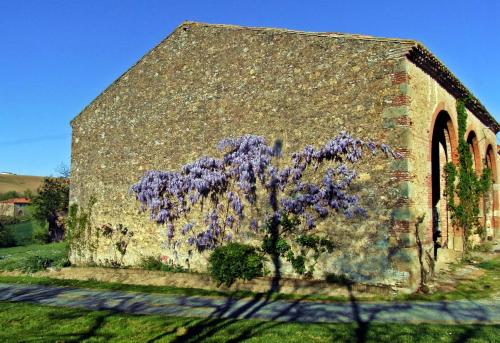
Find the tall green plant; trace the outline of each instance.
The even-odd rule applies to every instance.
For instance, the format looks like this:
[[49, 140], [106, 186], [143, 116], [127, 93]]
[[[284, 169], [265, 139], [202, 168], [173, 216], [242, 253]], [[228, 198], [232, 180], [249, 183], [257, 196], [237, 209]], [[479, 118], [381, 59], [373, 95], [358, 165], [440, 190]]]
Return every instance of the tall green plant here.
[[51, 243], [63, 240], [65, 233], [64, 219], [66, 216], [68, 211], [69, 197], [69, 179], [61, 178], [46, 177], [41, 185], [38, 189], [38, 195], [33, 198], [32, 204], [33, 210], [32, 217], [43, 225], [48, 221], [48, 230]]
[[491, 184], [491, 170], [487, 168], [484, 169], [482, 175], [478, 177], [473, 167], [473, 155], [465, 137], [467, 125], [467, 114], [464, 101], [460, 99], [457, 103], [458, 135], [458, 165], [456, 166], [450, 162], [446, 164], [444, 169], [447, 181], [446, 190], [446, 195], [448, 199], [448, 207], [450, 211], [453, 225], [462, 229], [463, 241], [463, 255], [467, 255], [470, 250], [470, 236], [474, 233], [482, 233], [484, 229], [481, 225], [478, 219], [480, 212], [480, 200], [488, 191]]
[[93, 197], [91, 197], [86, 207], [79, 207], [75, 202], [69, 206], [69, 212], [66, 220], [67, 232], [66, 238], [69, 243], [68, 245], [70, 252], [83, 257], [84, 251], [89, 251], [92, 257], [97, 249], [98, 232], [93, 236], [91, 219], [92, 213], [92, 209], [97, 200]]

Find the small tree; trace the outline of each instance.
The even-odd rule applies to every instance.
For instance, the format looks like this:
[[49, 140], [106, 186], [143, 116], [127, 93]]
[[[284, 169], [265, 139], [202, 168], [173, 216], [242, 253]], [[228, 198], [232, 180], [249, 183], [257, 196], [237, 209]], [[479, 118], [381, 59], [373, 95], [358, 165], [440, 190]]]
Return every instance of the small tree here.
[[[317, 222], [339, 213], [349, 217], [364, 213], [358, 203], [358, 197], [350, 193], [350, 186], [357, 176], [351, 166], [362, 159], [364, 153], [373, 154], [380, 150], [387, 155], [395, 155], [387, 146], [354, 138], [344, 131], [320, 148], [308, 146], [292, 155], [289, 163], [285, 166], [280, 153], [281, 141], [271, 148], [262, 137], [252, 135], [222, 140], [217, 147], [224, 152], [223, 158], [203, 157], [186, 165], [179, 171], [148, 171], [140, 181], [131, 188], [144, 211], [149, 210], [151, 219], [166, 226], [168, 243], [175, 249], [185, 243], [201, 251], [214, 248], [232, 240], [244, 225], [261, 238], [263, 251], [271, 255], [275, 268], [275, 273], [279, 277], [280, 257], [286, 258], [298, 274], [311, 273], [319, 254], [333, 249], [333, 243], [326, 238], [313, 235]], [[196, 205], [205, 215], [204, 223], [200, 225], [190, 220], [188, 215]], [[313, 250], [313, 263], [308, 263], [305, 255]], [[177, 229], [175, 223], [181, 218], [188, 223]], [[300, 252], [294, 254], [291, 245], [300, 246]], [[258, 195], [265, 195], [265, 200], [258, 200]]]
[[38, 194], [33, 198], [33, 218], [40, 222], [42, 224], [48, 223], [48, 230], [51, 243], [63, 240], [65, 231], [64, 224], [64, 219], [68, 211], [69, 195], [69, 179], [61, 178], [46, 177], [38, 190]]
[[[458, 165], [456, 166], [450, 162], [445, 165], [445, 173], [447, 182], [446, 187], [446, 195], [448, 199], [448, 207], [451, 214], [452, 224], [458, 227], [462, 230], [463, 245], [463, 255], [467, 256], [470, 249], [470, 236], [474, 233], [480, 233], [483, 229], [478, 219], [480, 211], [480, 200], [489, 190], [491, 183], [491, 169], [485, 168], [481, 176], [478, 177], [473, 167], [473, 158], [471, 150], [466, 140], [467, 114], [464, 101], [460, 100], [457, 103], [458, 135]], [[458, 199], [458, 203], [454, 202]]]
[[60, 177], [68, 179], [70, 178], [70, 169], [68, 165], [67, 165], [63, 162], [62, 162], [56, 167], [55, 171], [59, 174]]

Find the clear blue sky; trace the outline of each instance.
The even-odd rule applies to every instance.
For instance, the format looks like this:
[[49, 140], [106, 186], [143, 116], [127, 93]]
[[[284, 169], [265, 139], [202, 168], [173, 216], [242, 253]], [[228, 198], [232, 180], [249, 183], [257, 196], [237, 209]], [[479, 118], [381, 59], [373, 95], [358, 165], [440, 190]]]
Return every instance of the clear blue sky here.
[[421, 41], [445, 63], [483, 103], [498, 120], [500, 115], [500, 0], [413, 1], [274, 1], [270, 0], [226, 1], [80, 0], [39, 1], [17, 0], [0, 0], [0, 170], [29, 175], [51, 175], [62, 161], [69, 166], [71, 137], [69, 122], [75, 116], [105, 88], [184, 20], [255, 26], [280, 27], [301, 30], [359, 33], [388, 37], [413, 38]]

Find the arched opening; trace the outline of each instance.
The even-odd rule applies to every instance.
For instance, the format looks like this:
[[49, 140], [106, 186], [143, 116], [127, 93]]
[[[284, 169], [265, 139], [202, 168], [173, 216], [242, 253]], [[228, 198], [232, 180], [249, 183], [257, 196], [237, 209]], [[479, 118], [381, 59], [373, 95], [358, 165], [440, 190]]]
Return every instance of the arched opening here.
[[[479, 152], [479, 145], [477, 139], [476, 133], [471, 130], [467, 136], [467, 144], [469, 148], [472, 158], [472, 167], [475, 173], [479, 176], [482, 170], [481, 160], [481, 156]], [[483, 196], [479, 200], [479, 214], [478, 218], [479, 222], [484, 228], [485, 224], [486, 226], [484, 209], [485, 207], [485, 202]], [[480, 234], [478, 235], [474, 235], [473, 238], [478, 241], [485, 236]]]
[[470, 131], [467, 137], [467, 142], [469, 146], [472, 155], [473, 163], [473, 168], [477, 175], [478, 174], [480, 173], [482, 168], [480, 155], [479, 150], [477, 137], [474, 131]]
[[492, 239], [494, 235], [495, 220], [494, 215], [494, 209], [497, 207], [496, 200], [494, 196], [493, 184], [496, 182], [497, 174], [496, 166], [495, 153], [492, 145], [488, 145], [485, 156], [484, 163], [486, 167], [491, 170], [492, 185], [490, 188], [489, 192], [485, 195], [483, 205], [484, 222], [485, 230], [485, 235], [487, 239]]
[[444, 167], [449, 162], [456, 162], [456, 136], [450, 116], [447, 112], [441, 111], [436, 117], [432, 132], [431, 151], [431, 183], [432, 205], [432, 235], [435, 247], [434, 252], [435, 259], [437, 259], [437, 248], [453, 248], [461, 246], [455, 242], [453, 229], [451, 225], [450, 216], [448, 209], [448, 203], [445, 195], [446, 185], [446, 177], [444, 173]]

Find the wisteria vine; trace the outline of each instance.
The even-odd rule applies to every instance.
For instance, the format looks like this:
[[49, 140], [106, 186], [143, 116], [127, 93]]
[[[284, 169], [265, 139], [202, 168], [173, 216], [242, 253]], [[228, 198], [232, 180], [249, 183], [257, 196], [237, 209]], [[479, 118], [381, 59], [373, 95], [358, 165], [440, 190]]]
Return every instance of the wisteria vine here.
[[[267, 144], [263, 137], [252, 135], [224, 139], [218, 144], [218, 148], [223, 154], [223, 158], [203, 157], [182, 167], [180, 171], [147, 171], [140, 181], [132, 186], [131, 190], [141, 204], [142, 211], [149, 211], [151, 219], [167, 227], [167, 241], [176, 247], [185, 242], [201, 251], [211, 249], [233, 239], [243, 224], [246, 207], [256, 207], [259, 186], [267, 193], [271, 210], [268, 209], [267, 218], [248, 218], [249, 228], [255, 232], [259, 232], [259, 221], [266, 220], [270, 217], [279, 221], [282, 216], [294, 216], [304, 223], [304, 231], [313, 229], [318, 221], [336, 213], [341, 213], [348, 217], [364, 213], [357, 196], [350, 193], [349, 188], [358, 175], [350, 166], [359, 161], [366, 154], [376, 154], [379, 150], [388, 156], [399, 158], [387, 145], [364, 141], [353, 137], [346, 132], [342, 132], [319, 148], [308, 145], [301, 151], [292, 154], [289, 165], [279, 168], [276, 161], [281, 158], [279, 151]], [[307, 169], [311, 169], [314, 173], [324, 162], [330, 162], [320, 182], [307, 182], [303, 180]], [[188, 215], [197, 204], [205, 215], [204, 222], [200, 224], [189, 220]], [[180, 234], [176, 233], [176, 222], [181, 218], [185, 218], [186, 223], [179, 229]]]

